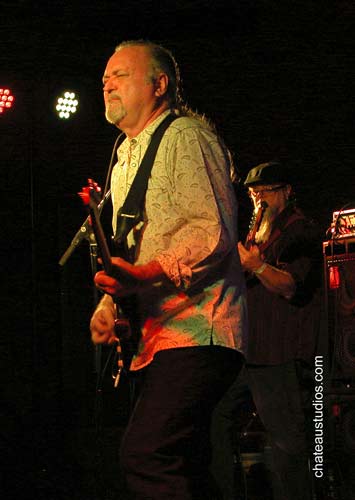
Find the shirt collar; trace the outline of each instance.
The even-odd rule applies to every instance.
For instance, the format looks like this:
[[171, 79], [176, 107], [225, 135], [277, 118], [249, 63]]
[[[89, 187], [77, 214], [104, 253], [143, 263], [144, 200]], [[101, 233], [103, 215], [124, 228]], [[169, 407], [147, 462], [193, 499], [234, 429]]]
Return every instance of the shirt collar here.
[[156, 129], [165, 118], [167, 116], [171, 113], [170, 108], [162, 113], [152, 122], [144, 129], [134, 138], [130, 139], [126, 137], [126, 138], [120, 146], [117, 151], [117, 155], [125, 156], [128, 152], [130, 148], [136, 149], [139, 145], [144, 151], [147, 148], [153, 134]]

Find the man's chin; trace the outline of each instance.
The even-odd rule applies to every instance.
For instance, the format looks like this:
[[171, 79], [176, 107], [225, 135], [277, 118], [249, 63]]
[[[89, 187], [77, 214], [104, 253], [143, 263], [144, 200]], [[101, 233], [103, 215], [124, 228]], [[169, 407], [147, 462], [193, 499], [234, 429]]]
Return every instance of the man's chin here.
[[111, 113], [113, 112], [107, 111], [105, 113], [105, 117], [108, 122], [118, 127], [120, 123], [125, 116], [125, 114]]
[[115, 116], [114, 118], [111, 114], [105, 113], [105, 117], [108, 123], [115, 125], [116, 125], [116, 121]]

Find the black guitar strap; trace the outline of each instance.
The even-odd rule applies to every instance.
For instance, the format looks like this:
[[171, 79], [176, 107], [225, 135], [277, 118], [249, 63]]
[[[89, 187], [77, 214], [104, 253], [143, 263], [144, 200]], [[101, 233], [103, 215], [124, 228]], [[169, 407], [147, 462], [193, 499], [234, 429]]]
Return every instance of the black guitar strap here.
[[122, 207], [118, 212], [117, 217], [116, 231], [113, 239], [118, 249], [122, 249], [125, 244], [127, 236], [133, 227], [139, 222], [143, 220], [143, 215], [144, 201], [150, 174], [159, 145], [164, 133], [168, 127], [178, 116], [170, 114], [161, 122], [154, 132], [149, 145]]

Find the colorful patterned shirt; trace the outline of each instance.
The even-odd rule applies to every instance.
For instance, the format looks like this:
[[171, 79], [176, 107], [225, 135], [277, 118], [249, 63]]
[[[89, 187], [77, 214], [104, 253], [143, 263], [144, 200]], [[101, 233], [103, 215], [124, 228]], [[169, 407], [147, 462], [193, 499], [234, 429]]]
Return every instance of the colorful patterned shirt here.
[[[149, 290], [140, 294], [139, 299], [142, 334], [137, 353], [132, 361], [131, 370], [137, 370], [149, 364], [157, 351], [165, 349], [213, 344], [239, 350], [247, 328], [246, 313], [245, 284], [236, 247], [237, 241], [237, 207], [233, 186], [230, 180], [228, 153], [215, 134], [200, 120], [188, 117], [180, 117], [170, 124], [161, 141], [152, 170], [145, 199], [144, 222], [129, 233], [129, 245], [135, 249], [135, 264], [145, 264], [153, 260], [158, 261], [170, 281], [169, 285], [158, 283]], [[115, 231], [117, 212], [123, 203], [148, 146], [153, 132], [169, 112], [161, 115], [135, 138], [130, 140], [126, 138], [118, 150], [118, 161], [112, 172], [111, 187], [113, 207], [113, 230]]]

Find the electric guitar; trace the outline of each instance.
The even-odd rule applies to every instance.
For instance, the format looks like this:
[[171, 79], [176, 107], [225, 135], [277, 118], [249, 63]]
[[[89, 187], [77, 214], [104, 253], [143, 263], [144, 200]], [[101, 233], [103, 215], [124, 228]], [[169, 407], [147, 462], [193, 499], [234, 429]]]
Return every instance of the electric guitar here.
[[[132, 321], [129, 319], [133, 317], [135, 312], [133, 309], [133, 301], [129, 298], [114, 299], [116, 310], [115, 329], [118, 359], [118, 371], [115, 377], [115, 388], [118, 384], [120, 375], [124, 367], [129, 368], [129, 364], [136, 346], [136, 340], [132, 340]], [[117, 272], [112, 264], [111, 253], [102, 226], [98, 209], [101, 199], [101, 189], [97, 183], [92, 179], [88, 179], [88, 185], [82, 188], [82, 191], [78, 193], [89, 212], [91, 226], [96, 240], [99, 255], [101, 258], [103, 268], [108, 275], [114, 277]]]

